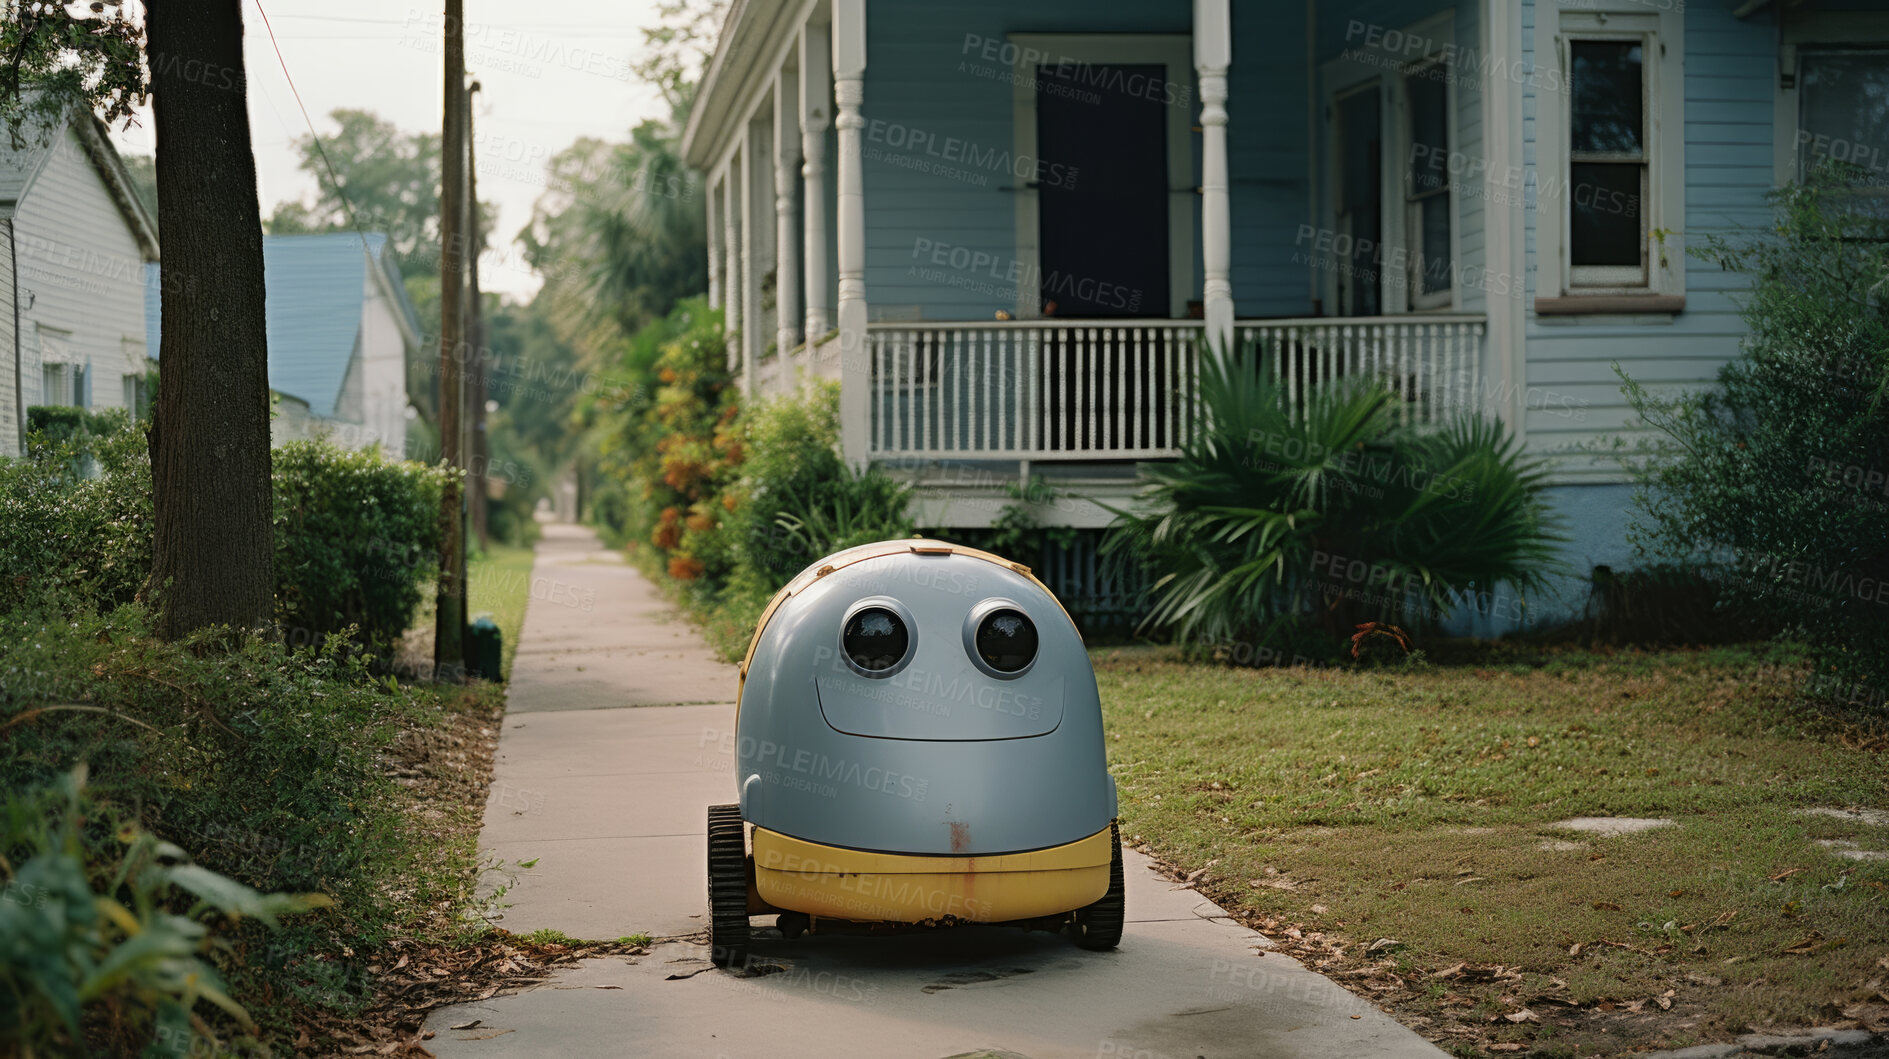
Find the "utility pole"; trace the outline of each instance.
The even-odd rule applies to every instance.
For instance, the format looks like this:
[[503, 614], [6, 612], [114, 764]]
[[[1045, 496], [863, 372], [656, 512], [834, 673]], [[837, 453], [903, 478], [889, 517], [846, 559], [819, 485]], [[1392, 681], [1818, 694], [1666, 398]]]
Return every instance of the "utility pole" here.
[[461, 406], [464, 395], [460, 366], [465, 353], [463, 291], [464, 278], [463, 205], [466, 154], [464, 108], [466, 99], [464, 63], [463, 0], [444, 0], [441, 226], [441, 327], [439, 353], [439, 426], [442, 461], [450, 474], [441, 501], [441, 553], [436, 601], [435, 670], [437, 678], [448, 679], [464, 672], [465, 584], [465, 553], [463, 483], [459, 473], [463, 468]]
[[466, 119], [468, 155], [467, 172], [468, 176], [467, 209], [469, 236], [469, 316], [468, 335], [472, 348], [467, 400], [470, 413], [470, 442], [471, 466], [468, 478], [472, 526], [482, 548], [489, 546], [487, 523], [488, 478], [490, 457], [486, 421], [488, 353], [479, 275], [479, 260], [483, 247], [479, 201], [477, 197], [476, 153], [471, 96], [480, 91], [480, 83], [474, 79], [467, 90]]

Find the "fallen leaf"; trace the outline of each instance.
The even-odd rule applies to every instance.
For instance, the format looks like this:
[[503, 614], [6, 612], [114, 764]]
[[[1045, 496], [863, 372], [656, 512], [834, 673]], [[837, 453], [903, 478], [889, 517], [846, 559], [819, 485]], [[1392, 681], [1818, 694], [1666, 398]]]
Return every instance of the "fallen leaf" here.
[[1823, 937], [1820, 931], [1812, 931], [1809, 935], [1792, 945], [1780, 951], [1786, 954], [1804, 955], [1816, 951]]
[[1612, 902], [1600, 901], [1594, 901], [1593, 908], [1597, 910], [1622, 911], [1622, 906]]
[[1518, 1052], [1526, 1050], [1527, 1045], [1521, 1043], [1509, 1042], [1502, 1043], [1490, 1044], [1488, 1047], [1490, 1051], [1497, 1052]]
[[1805, 871], [1807, 869], [1799, 867], [1790, 869], [1768, 877], [1770, 881], [1780, 881], [1791, 876]]
[[1444, 978], [1451, 977], [1463, 971], [1466, 965], [1463, 963], [1458, 963], [1447, 968], [1433, 973], [1430, 977], [1435, 978]]
[[601, 990], [621, 990], [623, 987], [619, 985], [600, 985], [592, 987]]
[[1568, 955], [1572, 957], [1579, 957], [1584, 949], [1584, 943], [1576, 943], [1568, 949]]
[[475, 1019], [471, 1021], [463, 1024], [450, 1026], [449, 1029], [457, 1031], [474, 1029], [482, 1024], [482, 1020]]
[[1311, 914], [1320, 915], [1325, 913], [1328, 911], [1327, 907], [1321, 904], [1315, 904], [1310, 907]]
[[1532, 1011], [1526, 1007], [1502, 1016], [1507, 1022], [1519, 1024], [1530, 1022], [1539, 1022], [1539, 1017]]

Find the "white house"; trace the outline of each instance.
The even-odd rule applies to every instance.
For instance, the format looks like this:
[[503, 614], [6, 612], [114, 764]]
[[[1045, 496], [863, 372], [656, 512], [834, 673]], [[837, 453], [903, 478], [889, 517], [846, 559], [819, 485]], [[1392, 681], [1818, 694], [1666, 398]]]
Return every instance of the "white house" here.
[[67, 121], [25, 133], [25, 144], [16, 150], [5, 132], [0, 130], [0, 455], [17, 455], [22, 449], [26, 408], [39, 405], [73, 405], [96, 409], [134, 407], [146, 366], [143, 266], [158, 259], [157, 234], [101, 124], [89, 113], [75, 108]]
[[[277, 396], [272, 443], [322, 436], [344, 447], [359, 449], [378, 444], [391, 459], [405, 458], [408, 359], [418, 355], [424, 337], [384, 233], [347, 233], [264, 236], [269, 385]], [[153, 356], [159, 355], [161, 273], [153, 265], [148, 278], [147, 329]]]
[[[724, 310], [745, 392], [779, 393], [807, 373], [841, 379], [844, 452], [914, 478], [922, 526], [984, 526], [1019, 473], [1044, 472], [1073, 494], [1125, 500], [1136, 463], [1175, 454], [1198, 359], [1214, 342], [1254, 346], [1289, 387], [1348, 373], [1390, 378], [1419, 422], [1459, 408], [1490, 413], [1554, 468], [1552, 501], [1572, 529], [1568, 566], [1628, 565], [1629, 485], [1606, 446], [1638, 431], [1612, 365], [1654, 388], [1709, 385], [1744, 333], [1735, 298], [1746, 281], [1687, 251], [1707, 234], [1767, 223], [1766, 192], [1820, 156], [1889, 166], [1889, 13], [1858, 0], [1318, 0], [1029, 0], [943, 4], [920, 0], [734, 0], [684, 133], [686, 160], [707, 176], [711, 299]], [[1094, 530], [1109, 513], [1088, 502], [1059, 505], [1052, 519]], [[1587, 587], [1574, 579], [1559, 605], [1578, 605]]]

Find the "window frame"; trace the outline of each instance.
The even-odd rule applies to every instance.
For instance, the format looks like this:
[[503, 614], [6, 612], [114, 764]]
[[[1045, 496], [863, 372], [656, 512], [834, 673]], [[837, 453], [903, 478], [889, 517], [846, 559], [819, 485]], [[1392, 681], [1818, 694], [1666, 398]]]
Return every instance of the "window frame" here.
[[1798, 84], [1799, 50], [1805, 48], [1866, 50], [1889, 47], [1889, 12], [1869, 11], [1813, 11], [1786, 18], [1780, 28], [1777, 70], [1777, 90], [1774, 95], [1774, 185], [1782, 186], [1799, 179], [1797, 142], [1801, 108]]
[[[1566, 282], [1570, 290], [1598, 290], [1617, 294], [1648, 287], [1651, 281], [1649, 244], [1651, 236], [1649, 204], [1653, 193], [1652, 159], [1655, 149], [1650, 136], [1654, 106], [1650, 57], [1656, 54], [1657, 36], [1650, 31], [1584, 31], [1560, 37], [1562, 69], [1569, 71], [1568, 84], [1571, 89], [1573, 50], [1580, 43], [1633, 43], [1641, 45], [1641, 81], [1640, 150], [1634, 153], [1577, 151], [1573, 145], [1572, 93], [1565, 93], [1568, 103], [1565, 184], [1570, 193], [1567, 197]], [[1572, 258], [1574, 235], [1571, 219], [1574, 202], [1573, 167], [1584, 164], [1629, 165], [1637, 166], [1640, 204], [1638, 215], [1639, 264], [1635, 265], [1574, 265]]]
[[[1463, 292], [1459, 274], [1463, 251], [1459, 176], [1445, 162], [1450, 221], [1449, 251], [1452, 271], [1448, 291], [1419, 297], [1416, 284], [1419, 274], [1409, 267], [1420, 241], [1413, 227], [1422, 221], [1409, 196], [1409, 158], [1412, 142], [1407, 80], [1428, 66], [1445, 66], [1446, 151], [1452, 155], [1461, 150], [1455, 58], [1455, 13], [1451, 8], [1401, 29], [1402, 40], [1428, 42], [1422, 54], [1360, 46], [1321, 65], [1321, 106], [1326, 117], [1322, 148], [1322, 178], [1318, 187], [1320, 224], [1328, 231], [1337, 234], [1343, 155], [1338, 117], [1338, 102], [1362, 91], [1377, 90], [1379, 97], [1381, 155], [1379, 177], [1381, 226], [1378, 258], [1380, 315], [1461, 312]], [[1336, 308], [1344, 278], [1336, 269], [1326, 268], [1318, 289], [1322, 305]]]
[[[1404, 258], [1417, 266], [1405, 271], [1403, 287], [1408, 311], [1454, 311], [1458, 302], [1460, 240], [1457, 183], [1449, 159], [1459, 149], [1455, 117], [1456, 105], [1455, 76], [1448, 54], [1436, 53], [1407, 64], [1397, 72], [1396, 90], [1399, 182], [1403, 202], [1404, 246], [1410, 253]], [[1415, 145], [1414, 110], [1411, 105], [1409, 83], [1427, 69], [1440, 68], [1444, 111], [1444, 163], [1439, 170], [1443, 177], [1442, 187], [1420, 192], [1413, 189], [1411, 157]], [[1423, 237], [1424, 212], [1421, 203], [1441, 195], [1449, 212], [1448, 260], [1450, 264], [1449, 284], [1444, 290], [1425, 293], [1422, 288], [1423, 264], [1428, 257]]]
[[[1535, 216], [1537, 232], [1535, 312], [1539, 315], [1603, 313], [1676, 313], [1684, 310], [1685, 278], [1684, 213], [1685, 165], [1683, 13], [1673, 10], [1596, 10], [1580, 0], [1559, 0], [1544, 9], [1536, 29], [1536, 54], [1538, 59]], [[1573, 165], [1586, 162], [1629, 162], [1630, 158], [1575, 153], [1572, 144], [1571, 58], [1574, 41], [1635, 41], [1642, 46], [1641, 266], [1572, 264]]]
[[[1876, 12], [1831, 12], [1812, 19], [1809, 25], [1785, 34], [1788, 43], [1780, 55], [1780, 84], [1776, 117], [1778, 159], [1776, 181], [1780, 185], [1803, 180], [1803, 143], [1799, 142], [1804, 102], [1801, 92], [1802, 63], [1808, 58], [1824, 55], [1874, 54], [1889, 62], [1889, 15]], [[1874, 185], [1856, 190], [1858, 194], [1889, 198], [1889, 172], [1878, 168], [1884, 179]]]

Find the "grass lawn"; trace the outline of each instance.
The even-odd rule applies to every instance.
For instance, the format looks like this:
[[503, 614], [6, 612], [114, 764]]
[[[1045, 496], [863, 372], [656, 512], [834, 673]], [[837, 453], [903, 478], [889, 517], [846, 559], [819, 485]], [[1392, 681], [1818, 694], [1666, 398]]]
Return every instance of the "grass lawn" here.
[[[1797, 708], [1789, 687], [1802, 670], [1788, 651], [1766, 647], [1659, 653], [1505, 655], [1503, 662], [1375, 671], [1301, 668], [1257, 671], [1184, 664], [1164, 650], [1095, 650], [1125, 836], [1194, 880], [1195, 886], [1305, 960], [1386, 1007], [1447, 1050], [1476, 1055], [1492, 1044], [1518, 1044], [1531, 1054], [1606, 1054], [1654, 1044], [1678, 1046], [1771, 1027], [1889, 1022], [1889, 860], [1840, 858], [1838, 849], [1889, 850], [1889, 820], [1807, 814], [1810, 809], [1889, 808], [1886, 742]], [[1599, 838], [1550, 826], [1580, 816], [1663, 817], [1678, 826]]]
[[470, 559], [467, 566], [469, 613], [473, 618], [485, 613], [491, 614], [503, 633], [503, 671], [509, 676], [522, 631], [527, 604], [529, 600], [534, 552], [532, 548], [506, 545], [494, 542], [485, 552]]
[[[469, 557], [467, 565], [469, 620], [489, 613], [502, 631], [502, 670], [509, 677], [522, 631], [526, 609], [531, 595], [531, 574], [534, 558], [534, 548], [495, 543], [486, 550]], [[435, 618], [435, 589], [430, 582], [425, 589], [401, 655], [410, 663], [423, 666], [432, 659]]]

